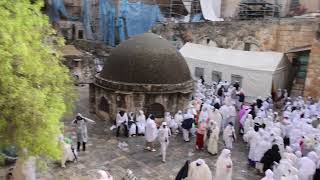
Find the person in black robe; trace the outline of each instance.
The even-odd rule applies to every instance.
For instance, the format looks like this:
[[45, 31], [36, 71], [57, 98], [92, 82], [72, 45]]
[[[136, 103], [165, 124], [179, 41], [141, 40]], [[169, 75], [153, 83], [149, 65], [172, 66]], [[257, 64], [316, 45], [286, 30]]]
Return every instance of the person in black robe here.
[[188, 174], [189, 167], [190, 161], [191, 160], [187, 160], [183, 167], [181, 168], [176, 177], [175, 180], [183, 180], [187, 178]]
[[317, 168], [315, 173], [313, 177], [313, 180], [319, 180], [320, 178], [320, 168]]
[[264, 172], [269, 169], [273, 170], [272, 169], [272, 167], [274, 163], [275, 162], [279, 163], [281, 159], [281, 155], [280, 154], [278, 145], [274, 144], [271, 149], [270, 149], [265, 153], [260, 162], [263, 164], [263, 170]]
[[259, 98], [256, 100], [256, 102], [257, 108], [260, 109], [261, 108], [263, 104], [263, 100]]
[[256, 106], [255, 103], [251, 104], [250, 107], [251, 111], [248, 113], [251, 114], [253, 119], [255, 119], [256, 116], [255, 107]]

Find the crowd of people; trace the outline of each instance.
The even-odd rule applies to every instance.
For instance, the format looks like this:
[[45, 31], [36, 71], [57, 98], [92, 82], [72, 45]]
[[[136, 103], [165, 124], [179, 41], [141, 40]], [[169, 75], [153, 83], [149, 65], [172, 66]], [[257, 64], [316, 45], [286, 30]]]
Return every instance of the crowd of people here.
[[[215, 179], [232, 180], [232, 166], [231, 153], [234, 147], [233, 143], [240, 137], [248, 147], [248, 164], [259, 171], [265, 174], [264, 180], [301, 180], [320, 179], [320, 102], [316, 102], [310, 97], [305, 100], [301, 97], [290, 99], [286, 90], [280, 90], [273, 96], [263, 98], [259, 97], [250, 104], [245, 103], [245, 94], [238, 82], [230, 83], [226, 81], [205, 85], [199, 80], [194, 94], [186, 110], [180, 110], [173, 115], [169, 112], [164, 113], [164, 119], [160, 126], [155, 122], [155, 117], [151, 114], [146, 116], [142, 110], [135, 114], [131, 112], [120, 111], [116, 118], [116, 135], [120, 136], [123, 131], [125, 137], [144, 136], [146, 141], [145, 150], [155, 152], [155, 143], [159, 141], [162, 161], [166, 163], [166, 152], [169, 145], [169, 139], [173, 136], [178, 139], [180, 133], [185, 143], [190, 142], [190, 137], [195, 137], [195, 149], [200, 150], [206, 149], [212, 155], [218, 155], [218, 143], [221, 136], [224, 143], [224, 148], [217, 159]], [[193, 162], [187, 161], [178, 174], [176, 180], [187, 178], [192, 180], [201, 179], [212, 179], [211, 171], [203, 159], [199, 159]], [[85, 124], [92, 121], [84, 117], [73, 122], [86, 132]], [[84, 131], [79, 129], [78, 152], [82, 144], [85, 151], [85, 143], [87, 138], [79, 135]]]

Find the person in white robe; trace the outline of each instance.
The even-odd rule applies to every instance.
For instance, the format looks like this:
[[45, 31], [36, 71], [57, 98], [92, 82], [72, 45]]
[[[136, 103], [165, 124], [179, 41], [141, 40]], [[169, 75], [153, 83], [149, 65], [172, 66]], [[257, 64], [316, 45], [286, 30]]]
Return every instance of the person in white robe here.
[[154, 152], [156, 151], [154, 147], [154, 141], [156, 140], [158, 132], [157, 133], [157, 128], [156, 124], [154, 120], [155, 119], [153, 115], [150, 115], [148, 119], [147, 120], [145, 133], [146, 145], [145, 150], [151, 151]]
[[273, 176], [274, 176], [273, 172], [269, 169], [265, 172], [265, 177], [264, 177], [260, 180], [275, 180]]
[[103, 170], [96, 170], [95, 174], [96, 174], [94, 178], [92, 179], [95, 180], [113, 180], [113, 179], [112, 175], [108, 172]]
[[164, 123], [165, 121], [168, 125], [170, 122], [172, 117], [170, 113], [171, 112], [165, 112], [164, 119]]
[[134, 120], [134, 113], [132, 112], [130, 112], [128, 118], [129, 116], [129, 123], [128, 121], [129, 131], [129, 137], [135, 137], [137, 133], [137, 126], [135, 121]]
[[215, 179], [220, 180], [232, 180], [233, 163], [231, 159], [231, 151], [227, 149], [223, 149], [220, 155], [217, 160], [216, 165], [216, 172]]
[[244, 134], [246, 134], [247, 133], [249, 129], [254, 127], [254, 121], [251, 114], [248, 114], [247, 117], [244, 122]]
[[119, 111], [119, 112], [116, 117], [116, 123], [117, 131], [116, 136], [118, 137], [120, 136], [120, 132], [122, 128], [122, 132], [123, 131], [125, 136], [127, 137], [129, 136], [128, 131], [128, 123], [129, 119], [127, 113], [124, 111]]
[[276, 166], [274, 168], [274, 179], [277, 180], [301, 180], [298, 177], [298, 170], [293, 166], [292, 166], [290, 161], [285, 159], [281, 159], [279, 164], [276, 163]]
[[175, 114], [174, 119], [175, 121], [178, 126], [178, 127], [181, 131], [181, 127], [183, 120], [183, 115], [181, 110], [180, 110]]
[[299, 180], [310, 180], [312, 178], [316, 171], [316, 165], [311, 156], [312, 154], [309, 153], [308, 156], [304, 157], [301, 158], [297, 164], [297, 167], [299, 171]]
[[59, 138], [59, 143], [61, 150], [62, 154], [61, 159], [61, 167], [64, 168], [66, 167], [66, 162], [69, 161], [76, 161], [77, 159], [77, 154], [75, 150], [74, 152], [71, 146], [71, 144], [66, 143], [63, 135], [60, 135]]
[[233, 143], [236, 139], [236, 136], [234, 127], [232, 123], [230, 122], [226, 128], [224, 129], [223, 134], [223, 138], [225, 145], [227, 149], [232, 149], [233, 147]]
[[[250, 131], [244, 136], [247, 136], [244, 138], [246, 138], [249, 144], [249, 152], [248, 157], [249, 163], [251, 166], [255, 166], [255, 161], [256, 163], [255, 156], [255, 152], [258, 144], [261, 140], [262, 137], [261, 137], [257, 131], [259, 130], [256, 129], [252, 131]], [[250, 132], [250, 135], [249, 133]]]
[[220, 129], [222, 121], [222, 116], [219, 110], [213, 107], [212, 106], [212, 110], [209, 111], [209, 121], [214, 121], [216, 124], [217, 129], [219, 133], [217, 134], [220, 134]]
[[208, 152], [212, 154], [212, 155], [216, 155], [218, 153], [218, 149], [219, 133], [219, 129], [216, 123], [214, 122], [216, 121], [211, 120], [209, 123], [209, 128], [208, 131], [210, 132], [206, 134], [209, 134], [208, 146], [207, 147]]
[[77, 150], [79, 153], [81, 144], [82, 142], [82, 150], [85, 151], [86, 149], [86, 144], [88, 140], [87, 123], [94, 123], [96, 122], [92, 120], [83, 116], [79, 113], [78, 113], [76, 117], [77, 118], [72, 121], [72, 124], [76, 126], [77, 142]]
[[207, 123], [208, 122], [209, 114], [208, 110], [208, 106], [205, 106], [205, 104], [202, 108], [201, 112], [200, 112], [199, 116], [198, 120], [199, 118], [198, 122], [199, 124], [202, 123]]
[[229, 107], [225, 104], [218, 110], [220, 110], [222, 117], [222, 121], [221, 126], [220, 128], [222, 132], [223, 130], [227, 125], [228, 123], [229, 118], [230, 120], [231, 115]]
[[284, 159], [290, 160], [292, 165], [295, 166], [297, 162], [298, 157], [297, 159], [297, 157], [293, 152], [292, 148], [289, 146], [288, 145], [285, 149], [285, 151], [282, 156], [283, 160]]
[[[256, 147], [255, 150], [254, 161], [259, 162], [260, 162], [260, 161], [266, 152], [270, 149], [271, 149], [272, 145], [269, 141], [270, 136], [263, 136], [259, 133], [262, 137], [260, 141], [258, 142]], [[257, 167], [258, 169], [260, 168], [258, 167]], [[261, 168], [260, 170], [262, 170]]]
[[169, 128], [167, 127], [167, 123], [165, 122], [163, 122], [159, 130], [158, 136], [161, 147], [162, 162], [166, 162], [166, 154], [167, 148], [169, 144], [169, 136], [171, 136], [171, 132]]
[[203, 159], [198, 159], [198, 160], [191, 162], [189, 165], [187, 180], [212, 180], [212, 174], [210, 169], [206, 163]]
[[189, 142], [190, 141], [189, 136], [191, 132], [192, 126], [193, 128], [194, 119], [194, 115], [193, 115], [189, 113], [185, 114], [184, 115], [184, 119], [181, 126], [182, 127], [183, 137], [183, 138], [185, 142]]
[[136, 122], [138, 129], [138, 135], [143, 135], [145, 134], [146, 118], [143, 111], [141, 110], [139, 110], [139, 113], [137, 117], [136, 118]]

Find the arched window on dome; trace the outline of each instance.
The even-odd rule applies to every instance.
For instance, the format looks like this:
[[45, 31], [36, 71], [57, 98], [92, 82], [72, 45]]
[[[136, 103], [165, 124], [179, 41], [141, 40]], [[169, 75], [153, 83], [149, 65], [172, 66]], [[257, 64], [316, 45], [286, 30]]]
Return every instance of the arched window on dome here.
[[109, 113], [109, 105], [110, 107], [108, 100], [104, 97], [103, 96], [100, 100], [99, 106], [99, 110]]

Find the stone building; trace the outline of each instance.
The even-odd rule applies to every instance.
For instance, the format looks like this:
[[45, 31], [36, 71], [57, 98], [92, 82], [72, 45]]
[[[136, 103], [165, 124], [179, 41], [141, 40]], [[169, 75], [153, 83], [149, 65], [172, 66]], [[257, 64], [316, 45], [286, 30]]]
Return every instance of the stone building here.
[[153, 28], [153, 31], [169, 40], [179, 48], [184, 44], [189, 42], [222, 48], [250, 51], [273, 51], [285, 53], [294, 66], [293, 79], [288, 80], [289, 86], [293, 96], [311, 96], [316, 98], [320, 98], [319, 90], [319, 86], [315, 86], [313, 83], [319, 81], [318, 69], [320, 60], [318, 47], [319, 41], [317, 35], [320, 30], [319, 18], [287, 18], [289, 19], [249, 21], [212, 22], [196, 23], [186, 23], [158, 25]]
[[190, 72], [184, 58], [168, 41], [157, 35], [150, 33], [146, 33], [129, 39], [113, 49], [109, 57], [106, 61], [103, 69], [100, 73], [96, 75], [94, 83], [90, 87], [90, 98], [92, 110], [100, 117], [107, 120], [114, 120], [116, 115], [119, 110], [124, 110], [128, 112], [136, 112], [142, 109], [148, 114], [152, 114], [161, 119], [166, 111], [174, 113], [179, 110], [185, 109], [193, 90], [194, 83], [191, 77]]

